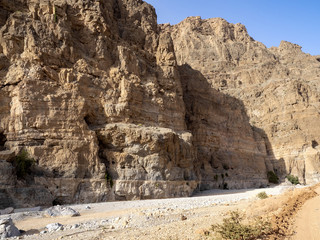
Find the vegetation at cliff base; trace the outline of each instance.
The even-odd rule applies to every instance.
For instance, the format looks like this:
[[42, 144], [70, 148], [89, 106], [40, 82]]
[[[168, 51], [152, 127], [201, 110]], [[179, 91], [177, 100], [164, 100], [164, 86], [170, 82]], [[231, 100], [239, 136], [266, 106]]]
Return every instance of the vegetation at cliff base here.
[[299, 180], [297, 176], [289, 175], [285, 177], [291, 182], [291, 183], [295, 185], [300, 184]]
[[277, 184], [279, 183], [279, 179], [277, 175], [272, 171], [268, 171], [267, 176], [269, 182], [272, 183]]
[[30, 158], [28, 152], [24, 149], [15, 157], [14, 164], [16, 169], [16, 173], [18, 178], [21, 179], [25, 178], [26, 175], [30, 173], [30, 169], [35, 162], [36, 161], [32, 158]]
[[113, 180], [111, 176], [111, 175], [106, 172], [105, 175], [105, 179], [111, 188], [113, 187]]

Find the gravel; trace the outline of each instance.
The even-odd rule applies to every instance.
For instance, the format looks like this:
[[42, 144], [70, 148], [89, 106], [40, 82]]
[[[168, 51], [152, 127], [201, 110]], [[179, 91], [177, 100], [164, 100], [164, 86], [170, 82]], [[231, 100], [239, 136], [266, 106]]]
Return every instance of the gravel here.
[[[104, 212], [120, 210], [143, 208], [166, 209], [170, 209], [177, 210], [175, 209], [186, 210], [209, 206], [216, 204], [225, 204], [237, 202], [243, 200], [251, 199], [255, 198], [258, 193], [265, 191], [269, 195], [278, 195], [282, 193], [287, 190], [295, 188], [305, 187], [306, 186], [279, 185], [278, 186], [267, 188], [252, 189], [232, 190], [222, 190], [218, 189], [203, 191], [191, 197], [181, 198], [160, 199], [146, 200], [140, 200], [113, 202], [108, 202], [96, 203], [90, 204], [90, 211], [97, 212], [103, 210]], [[71, 205], [69, 206], [78, 211], [89, 210], [85, 208], [88, 206], [83, 204], [81, 205]]]
[[[88, 204], [74, 205], [67, 206], [77, 211], [81, 214], [92, 214], [93, 217], [95, 213], [107, 213], [103, 216], [108, 216], [110, 217], [93, 218], [89, 219], [84, 222], [80, 222], [65, 225], [58, 229], [62, 232], [75, 232], [88, 231], [100, 229], [104, 229], [110, 231], [129, 228], [143, 228], [147, 226], [154, 226], [170, 222], [176, 222], [188, 219], [194, 214], [189, 210], [218, 205], [228, 205], [242, 200], [257, 199], [256, 195], [261, 192], [265, 192], [269, 195], [278, 195], [291, 189], [303, 187], [305, 186], [295, 186], [288, 184], [283, 184], [275, 187], [255, 189], [229, 190], [218, 190], [218, 189], [201, 192], [192, 197], [186, 198], [159, 199], [151, 200], [140, 200], [130, 201], [112, 202], [94, 203], [90, 204], [90, 208], [88, 208]], [[51, 239], [52, 231], [48, 229], [48, 233], [42, 232], [40, 239]], [[25, 239], [39, 239], [35, 236], [29, 236]], [[44, 238], [47, 234], [49, 238]]]

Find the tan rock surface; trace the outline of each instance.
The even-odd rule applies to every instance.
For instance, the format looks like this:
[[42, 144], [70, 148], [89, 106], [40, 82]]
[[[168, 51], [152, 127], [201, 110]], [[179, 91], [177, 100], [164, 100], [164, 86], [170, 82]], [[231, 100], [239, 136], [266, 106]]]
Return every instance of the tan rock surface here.
[[[1, 1], [1, 24], [0, 37], [1, 71], [0, 142], [2, 150], [9, 149], [19, 152], [24, 147], [36, 163], [30, 177], [17, 181], [15, 185], [28, 189], [33, 186], [39, 186], [53, 197], [47, 197], [47, 204], [55, 203], [92, 202], [109, 200], [118, 198], [123, 199], [186, 196], [190, 196], [197, 186], [198, 176], [193, 168], [196, 156], [192, 143], [192, 135], [187, 131], [184, 119], [185, 109], [182, 90], [171, 38], [169, 34], [159, 34], [154, 8], [142, 1], [49, 1], [28, 1]], [[112, 127], [114, 123], [122, 123], [120, 128]], [[18, 200], [15, 205], [20, 206]]]
[[[283, 41], [279, 48], [268, 49], [262, 44], [253, 40], [241, 24], [232, 25], [221, 19], [202, 20], [198, 18], [189, 18], [175, 26], [157, 26], [155, 9], [141, 0], [62, 1], [18, 0], [0, 0], [0, 151], [10, 150], [17, 154], [24, 148], [36, 162], [25, 179], [17, 179], [9, 163], [4, 163], [4, 183], [0, 192], [0, 202], [6, 202], [10, 197], [15, 207], [127, 199], [189, 196], [198, 189], [257, 187], [268, 184], [266, 172], [273, 169], [283, 176], [287, 173], [299, 175], [301, 181], [312, 182], [319, 180], [318, 127], [318, 100], [317, 81], [319, 74], [319, 63], [316, 58], [302, 53], [299, 46]], [[12, 179], [7, 175], [12, 170]]]
[[165, 25], [161, 27], [171, 33], [178, 65], [188, 65], [202, 74], [208, 85], [224, 94], [234, 97], [244, 105], [250, 124], [261, 132], [265, 132], [261, 135], [266, 139], [266, 145], [269, 162], [273, 165], [267, 164], [269, 170], [274, 170], [278, 175], [283, 177], [287, 174], [298, 175], [301, 182], [312, 183], [319, 181], [319, 129], [318, 125], [319, 119], [319, 83], [320, 63], [316, 57], [303, 53], [300, 46], [288, 42], [282, 41], [279, 47], [266, 48], [262, 43], [256, 41], [249, 36], [244, 26], [240, 24], [231, 24], [220, 18], [204, 20], [198, 17], [191, 17], [174, 26]]

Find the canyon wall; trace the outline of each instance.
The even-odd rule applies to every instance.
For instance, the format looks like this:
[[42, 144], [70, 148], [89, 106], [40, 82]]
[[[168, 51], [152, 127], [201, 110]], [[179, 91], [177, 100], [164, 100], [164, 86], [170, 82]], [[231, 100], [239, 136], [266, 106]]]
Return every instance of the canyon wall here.
[[[268, 49], [262, 44], [253, 40], [247, 33], [244, 26], [230, 24], [221, 19], [202, 20], [198, 18], [189, 18], [177, 25], [158, 25], [154, 8], [145, 2], [138, 0], [63, 1], [57, 0], [0, 0], [0, 172], [0, 206], [20, 207], [42, 205], [189, 196], [195, 191], [214, 188], [237, 188], [267, 186], [267, 171], [274, 171], [281, 177], [288, 173], [299, 175], [301, 181], [312, 182], [318, 181], [319, 158], [317, 133], [318, 105], [317, 84], [320, 64], [315, 57], [302, 53], [299, 46], [284, 42], [277, 48]], [[25, 176], [19, 176], [16, 158], [25, 152], [35, 161]]]
[[320, 130], [318, 123], [320, 119], [319, 110], [319, 95], [320, 63], [318, 58], [302, 52], [300, 46], [282, 40], [279, 47], [266, 48], [262, 43], [256, 41], [249, 36], [245, 27], [240, 24], [231, 24], [220, 18], [203, 20], [199, 17], [191, 17], [174, 26], [165, 25], [161, 27], [172, 34], [177, 61], [179, 65], [187, 65], [202, 73], [210, 86], [222, 93], [234, 97], [243, 103], [252, 126], [263, 131], [269, 150], [269, 165], [282, 178], [289, 173], [299, 177], [300, 182], [310, 184], [320, 181], [320, 158], [318, 145]]

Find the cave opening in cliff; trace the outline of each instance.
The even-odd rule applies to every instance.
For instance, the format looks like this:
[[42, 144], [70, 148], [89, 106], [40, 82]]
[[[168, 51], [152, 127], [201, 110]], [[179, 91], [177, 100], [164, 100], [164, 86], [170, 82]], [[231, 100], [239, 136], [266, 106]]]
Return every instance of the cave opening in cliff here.
[[84, 120], [88, 126], [89, 127], [93, 125], [94, 123], [93, 118], [92, 120], [92, 116], [90, 116], [89, 114], [85, 116], [84, 119]]
[[63, 200], [58, 197], [59, 198], [55, 198], [52, 202], [52, 204], [53, 206], [62, 205], [64, 204]]
[[7, 139], [3, 132], [0, 132], [0, 151], [5, 150], [5, 144], [7, 140]]
[[319, 145], [317, 141], [313, 140], [312, 143], [312, 148], [315, 148]]

